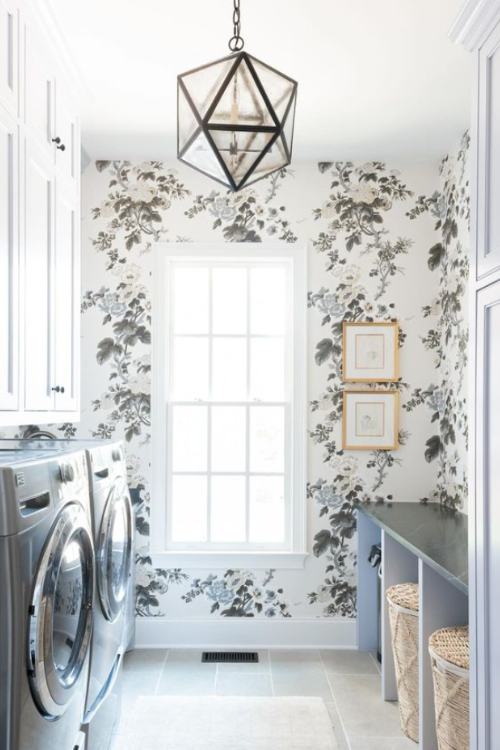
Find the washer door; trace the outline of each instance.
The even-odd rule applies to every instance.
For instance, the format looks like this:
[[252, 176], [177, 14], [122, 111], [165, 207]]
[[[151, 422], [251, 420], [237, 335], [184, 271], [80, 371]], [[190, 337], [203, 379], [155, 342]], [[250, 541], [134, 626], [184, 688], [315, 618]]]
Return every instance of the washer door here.
[[29, 614], [28, 672], [32, 694], [41, 713], [49, 719], [55, 719], [63, 714], [80, 686], [79, 681], [89, 651], [92, 628], [92, 609], [94, 582], [94, 553], [90, 526], [84, 509], [80, 503], [73, 502], [66, 505], [58, 515], [46, 542], [38, 567]]
[[107, 620], [111, 622], [115, 621], [122, 611], [125, 605], [132, 562], [132, 509], [128, 488], [124, 480], [120, 477], [115, 483], [108, 496], [103, 514], [98, 538], [97, 561], [97, 579], [99, 596], [103, 612]]

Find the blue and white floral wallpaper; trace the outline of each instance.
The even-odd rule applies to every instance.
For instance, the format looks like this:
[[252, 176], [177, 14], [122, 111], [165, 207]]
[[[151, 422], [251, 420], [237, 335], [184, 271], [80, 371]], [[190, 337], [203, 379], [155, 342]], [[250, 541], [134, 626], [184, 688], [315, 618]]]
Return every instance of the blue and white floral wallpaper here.
[[[465, 296], [467, 273], [468, 221], [467, 135], [456, 154], [446, 157], [441, 164], [409, 165], [340, 162], [296, 163], [238, 194], [230, 194], [178, 163], [102, 161], [90, 165], [83, 176], [83, 222], [82, 421], [78, 426], [60, 425], [57, 429], [69, 435], [123, 438], [127, 445], [129, 480], [133, 491], [137, 530], [137, 615], [147, 617], [248, 617], [353, 618], [356, 612], [355, 562], [355, 503], [434, 501], [462, 510], [466, 503], [466, 449], [465, 376], [467, 334]], [[151, 299], [152, 245], [158, 241], [261, 242], [276, 241], [309, 246], [308, 349], [309, 440], [307, 504], [309, 557], [303, 570], [215, 570], [161, 569], [154, 566], [148, 549], [151, 458], [150, 382], [151, 378]], [[393, 451], [342, 452], [341, 444], [341, 324], [343, 320], [399, 320], [401, 328], [400, 342], [401, 380], [391, 386], [401, 393], [400, 449]]]

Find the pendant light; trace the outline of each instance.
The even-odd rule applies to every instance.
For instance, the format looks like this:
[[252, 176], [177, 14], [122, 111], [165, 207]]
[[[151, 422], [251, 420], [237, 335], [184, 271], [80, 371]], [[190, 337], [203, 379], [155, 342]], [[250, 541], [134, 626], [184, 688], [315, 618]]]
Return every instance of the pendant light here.
[[233, 0], [233, 34], [228, 45], [233, 54], [184, 73], [177, 77], [177, 155], [181, 161], [223, 184], [234, 192], [288, 165], [291, 161], [297, 82], [261, 61], [243, 51], [244, 41], [240, 34], [240, 0]]

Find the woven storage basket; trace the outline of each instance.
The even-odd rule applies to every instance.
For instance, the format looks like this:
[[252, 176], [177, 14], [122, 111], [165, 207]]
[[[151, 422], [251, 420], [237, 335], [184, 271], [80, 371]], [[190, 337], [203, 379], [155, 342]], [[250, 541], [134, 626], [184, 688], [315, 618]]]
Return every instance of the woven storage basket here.
[[404, 734], [415, 742], [419, 740], [419, 682], [418, 639], [419, 621], [418, 617], [419, 601], [418, 584], [409, 583], [397, 585], [389, 588], [386, 592], [388, 603], [398, 695], [401, 726]]
[[469, 636], [467, 627], [452, 627], [438, 630], [429, 638], [429, 650], [431, 658], [433, 675], [436, 726], [436, 730], [439, 750], [468, 750], [469, 746]]

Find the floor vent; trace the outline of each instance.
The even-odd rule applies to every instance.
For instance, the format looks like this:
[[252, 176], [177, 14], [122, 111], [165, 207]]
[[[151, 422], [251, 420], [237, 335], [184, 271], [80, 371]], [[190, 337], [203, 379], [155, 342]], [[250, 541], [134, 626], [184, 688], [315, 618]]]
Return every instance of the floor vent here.
[[202, 662], [207, 663], [257, 663], [259, 660], [257, 652], [202, 652]]

